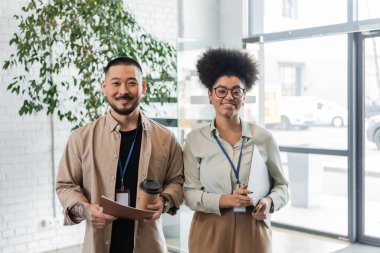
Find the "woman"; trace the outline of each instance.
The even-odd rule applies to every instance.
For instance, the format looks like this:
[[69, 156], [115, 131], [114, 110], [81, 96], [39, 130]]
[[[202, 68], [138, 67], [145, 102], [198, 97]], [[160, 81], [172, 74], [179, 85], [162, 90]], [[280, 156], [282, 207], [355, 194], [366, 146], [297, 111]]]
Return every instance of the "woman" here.
[[[189, 133], [186, 139], [184, 149], [184, 172], [185, 176], [184, 191], [186, 204], [195, 212], [190, 230], [189, 245], [189, 253], [208, 253], [271, 252], [271, 234], [269, 213], [278, 210], [288, 202], [288, 186], [281, 165], [279, 150], [271, 134], [259, 126], [242, 121], [239, 116], [239, 112], [244, 103], [246, 91], [250, 90], [257, 79], [258, 69], [255, 61], [246, 53], [236, 50], [218, 48], [208, 50], [202, 55], [197, 64], [197, 69], [201, 83], [208, 89], [208, 97], [215, 110], [215, 119], [211, 124], [197, 129]], [[247, 196], [252, 192], [246, 188], [250, 171], [254, 145], [264, 160], [270, 177], [271, 187], [267, 196], [263, 196], [259, 201]], [[238, 207], [251, 207], [255, 201], [255, 208], [248, 208], [242, 212]]]

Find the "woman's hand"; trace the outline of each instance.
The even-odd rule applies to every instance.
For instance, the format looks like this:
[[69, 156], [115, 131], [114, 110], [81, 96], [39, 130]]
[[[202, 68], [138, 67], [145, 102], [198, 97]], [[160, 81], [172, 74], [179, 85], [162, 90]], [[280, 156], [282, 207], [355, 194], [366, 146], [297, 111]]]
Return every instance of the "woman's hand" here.
[[269, 212], [272, 204], [272, 200], [271, 197], [267, 196], [266, 198], [262, 198], [256, 206], [252, 214], [255, 219], [260, 220], [265, 220], [267, 217], [268, 219]]
[[219, 202], [219, 207], [221, 208], [240, 207], [249, 206], [253, 205], [252, 198], [246, 195], [252, 193], [248, 190], [244, 188], [246, 187], [242, 187], [235, 190], [232, 195], [222, 195]]

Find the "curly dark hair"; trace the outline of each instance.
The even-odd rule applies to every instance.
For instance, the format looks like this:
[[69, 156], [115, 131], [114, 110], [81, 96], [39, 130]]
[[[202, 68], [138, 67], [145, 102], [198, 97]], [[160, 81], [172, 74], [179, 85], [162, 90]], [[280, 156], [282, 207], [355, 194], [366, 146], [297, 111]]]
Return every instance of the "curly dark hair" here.
[[204, 52], [196, 64], [197, 70], [200, 80], [205, 87], [210, 91], [212, 90], [212, 87], [215, 83], [220, 77], [225, 75], [230, 76], [236, 76], [242, 81], [245, 86], [246, 90], [250, 90], [254, 84], [257, 79], [258, 73], [258, 67], [256, 61], [247, 53], [239, 50], [222, 48], [210, 48]]

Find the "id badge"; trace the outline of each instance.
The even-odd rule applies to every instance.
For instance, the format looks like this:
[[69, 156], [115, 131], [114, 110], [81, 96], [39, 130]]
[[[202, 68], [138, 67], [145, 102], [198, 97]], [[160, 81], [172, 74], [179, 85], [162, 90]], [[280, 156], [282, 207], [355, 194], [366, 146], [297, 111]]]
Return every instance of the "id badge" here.
[[130, 200], [129, 196], [130, 192], [129, 194], [129, 189], [124, 189], [124, 191], [120, 191], [120, 190], [116, 192], [116, 202], [117, 202], [121, 204], [126, 206], [130, 206], [129, 200]]
[[[246, 213], [246, 207], [244, 206], [242, 207], [234, 207], [233, 209], [234, 213]], [[235, 188], [236, 189], [240, 188], [239, 187], [238, 184]]]
[[244, 206], [242, 207], [234, 207], [233, 210], [235, 213], [246, 213], [246, 207]]

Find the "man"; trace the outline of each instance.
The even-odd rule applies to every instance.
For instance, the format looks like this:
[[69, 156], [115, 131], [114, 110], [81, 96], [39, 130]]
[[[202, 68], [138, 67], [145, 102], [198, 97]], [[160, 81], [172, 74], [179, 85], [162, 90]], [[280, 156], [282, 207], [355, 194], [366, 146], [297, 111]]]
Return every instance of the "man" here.
[[[61, 160], [58, 171], [56, 190], [64, 211], [65, 218], [64, 223], [70, 225], [86, 220], [86, 230], [83, 251], [87, 253], [92, 252], [132, 252], [136, 253], [157, 252], [167, 252], [166, 244], [162, 229], [160, 214], [166, 212], [174, 215], [183, 201], [182, 185], [183, 181], [183, 164], [181, 147], [171, 132], [161, 125], [145, 117], [139, 112], [139, 102], [146, 91], [147, 85], [142, 76], [142, 69], [139, 63], [129, 57], [119, 57], [109, 62], [105, 69], [105, 79], [102, 83], [102, 90], [107, 99], [110, 106], [110, 110], [107, 115], [73, 132], [69, 140]], [[159, 181], [163, 188], [158, 203], [147, 206], [155, 212], [152, 219], [147, 221], [137, 221], [121, 219], [102, 213], [98, 203], [102, 195], [113, 199], [118, 193], [127, 197], [130, 206], [134, 207], [138, 205], [140, 196], [139, 183], [145, 179], [153, 179]]]

